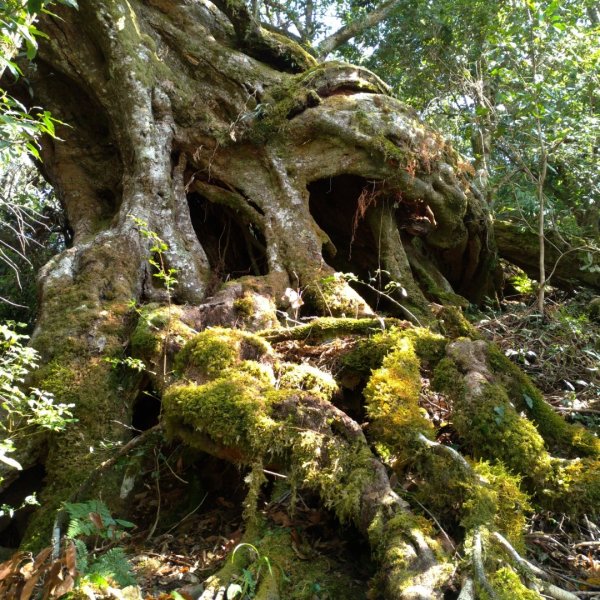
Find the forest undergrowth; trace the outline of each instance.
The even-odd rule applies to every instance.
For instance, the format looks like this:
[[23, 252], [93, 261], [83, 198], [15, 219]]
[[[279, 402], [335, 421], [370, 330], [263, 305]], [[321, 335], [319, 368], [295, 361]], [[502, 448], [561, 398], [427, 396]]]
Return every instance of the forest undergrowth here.
[[[557, 412], [573, 423], [579, 423], [598, 433], [600, 429], [600, 320], [589, 308], [593, 296], [587, 291], [577, 290], [569, 292], [553, 289], [549, 293], [545, 319], [541, 320], [536, 310], [534, 291], [526, 286], [522, 294], [515, 288], [513, 296], [507, 296], [500, 311], [491, 311], [475, 320], [476, 327], [486, 338], [495, 343], [528, 374]], [[600, 598], [600, 526], [586, 516], [574, 520], [564, 515], [537, 512], [530, 515], [526, 537], [529, 554], [548, 572], [554, 575], [568, 587], [576, 586], [578, 595], [583, 598]]]

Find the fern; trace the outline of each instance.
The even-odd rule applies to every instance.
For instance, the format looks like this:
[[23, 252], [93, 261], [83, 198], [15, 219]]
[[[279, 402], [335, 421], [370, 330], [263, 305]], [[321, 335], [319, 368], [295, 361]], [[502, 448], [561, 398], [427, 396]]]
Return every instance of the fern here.
[[65, 503], [65, 509], [68, 513], [70, 518], [69, 525], [67, 531], [67, 537], [74, 539], [80, 537], [86, 537], [94, 535], [111, 540], [120, 539], [124, 534], [121, 528], [130, 528], [134, 526], [131, 522], [120, 519], [114, 519], [111, 514], [107, 506], [102, 502], [98, 500], [90, 500], [82, 503]]
[[124, 587], [137, 584], [132, 572], [131, 566], [122, 547], [115, 547], [100, 556], [93, 562], [89, 568], [89, 578], [95, 578], [99, 577], [108, 581], [112, 580], [121, 587]]
[[84, 542], [80, 540], [74, 540], [76, 551], [76, 558], [77, 570], [81, 573], [87, 573], [89, 570], [89, 553], [86, 546]]
[[123, 548], [119, 547], [114, 547], [103, 553], [90, 553], [85, 543], [81, 538], [93, 536], [110, 541], [121, 539], [125, 533], [121, 528], [131, 528], [133, 524], [125, 520], [113, 518], [107, 506], [99, 500], [92, 500], [80, 503], [65, 503], [65, 509], [69, 515], [70, 519], [66, 537], [73, 539], [75, 543], [77, 568], [80, 579], [84, 579], [101, 587], [105, 587], [114, 584], [124, 587], [136, 584], [131, 567]]

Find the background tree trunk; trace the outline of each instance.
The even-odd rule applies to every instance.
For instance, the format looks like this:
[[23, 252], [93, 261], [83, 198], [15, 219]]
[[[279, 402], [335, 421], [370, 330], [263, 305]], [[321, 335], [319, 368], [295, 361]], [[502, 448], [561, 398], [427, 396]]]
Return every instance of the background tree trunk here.
[[[596, 290], [600, 290], [600, 276], [597, 252], [587, 246], [583, 240], [579, 244], [577, 239], [571, 240], [571, 245], [566, 245], [564, 238], [551, 231], [546, 231], [545, 262], [549, 285], [570, 289], [579, 285], [589, 287]], [[494, 221], [494, 231], [500, 256], [523, 269], [532, 279], [537, 279], [539, 272], [539, 248], [537, 232], [506, 221]]]

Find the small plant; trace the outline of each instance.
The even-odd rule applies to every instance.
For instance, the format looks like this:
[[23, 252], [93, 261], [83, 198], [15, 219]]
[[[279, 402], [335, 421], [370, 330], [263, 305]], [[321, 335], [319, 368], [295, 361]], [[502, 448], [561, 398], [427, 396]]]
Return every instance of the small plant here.
[[23, 345], [29, 336], [18, 333], [19, 324], [8, 322], [0, 325], [0, 404], [3, 414], [0, 424], [0, 461], [12, 467], [21, 470], [21, 465], [13, 458], [8, 456], [22, 440], [43, 429], [55, 432], [63, 429], [69, 423], [74, 421], [71, 410], [74, 404], [56, 403], [52, 394], [32, 387], [29, 391], [23, 391], [23, 385], [28, 374], [37, 367], [39, 356], [33, 348]]
[[124, 358], [109, 357], [105, 357], [103, 360], [113, 366], [114, 369], [120, 366], [124, 366], [137, 372], [141, 373], [147, 370], [145, 363], [141, 359], [135, 358], [129, 356]]
[[[59, 546], [43, 548], [35, 557], [26, 552], [18, 552], [0, 566], [0, 598], [8, 598], [57, 600], [78, 589], [87, 589], [84, 596], [94, 598], [91, 588], [97, 588], [111, 592], [111, 598], [115, 585], [125, 587], [136, 584], [124, 548], [113, 545], [126, 535], [124, 529], [134, 526], [127, 521], [113, 518], [105, 504], [97, 500], [65, 504], [65, 510], [70, 517], [68, 536]], [[80, 598], [76, 592], [73, 597]], [[94, 549], [87, 550], [92, 544]]]
[[[130, 564], [122, 547], [109, 547], [115, 543], [120, 541], [127, 535], [125, 530], [134, 527], [133, 523], [125, 520], [113, 518], [107, 506], [99, 500], [91, 500], [83, 503], [65, 503], [65, 508], [70, 518], [67, 534], [67, 538], [71, 539], [75, 545], [77, 570], [80, 581], [86, 581], [101, 587], [108, 587], [113, 582], [122, 587], [135, 584]], [[92, 550], [89, 550], [85, 540], [93, 539]]]
[[[162, 282], [165, 288], [167, 295], [168, 317], [168, 322], [163, 348], [167, 347], [171, 332], [171, 318], [172, 300], [174, 289], [178, 282], [175, 276], [177, 269], [168, 267], [165, 259], [165, 255], [169, 247], [156, 232], [150, 230], [147, 223], [143, 220], [132, 215], [129, 216], [138, 227], [141, 234], [145, 238], [149, 240], [152, 244], [150, 248], [151, 255], [148, 259], [149, 264], [155, 269], [153, 276]], [[167, 366], [167, 356], [165, 352], [163, 356], [163, 376], [166, 376]]]
[[152, 276], [162, 282], [167, 292], [169, 299], [172, 297], [174, 289], [177, 284], [177, 280], [175, 276], [177, 269], [167, 267], [165, 256], [169, 249], [168, 244], [161, 239], [157, 233], [149, 229], [148, 223], [141, 219], [130, 215], [131, 218], [138, 228], [142, 236], [150, 241], [152, 245], [150, 248], [151, 256], [148, 260], [149, 264], [156, 269]]
[[266, 567], [270, 575], [272, 575], [272, 569], [270, 559], [266, 556], [262, 555], [254, 545], [249, 543], [241, 543], [236, 546], [232, 553], [231, 561], [233, 562], [238, 551], [242, 549], [248, 549], [256, 556], [256, 560], [251, 564], [250, 568], [242, 568], [241, 573], [233, 583], [229, 584], [226, 594], [227, 600], [243, 600], [255, 597], [257, 587], [264, 569]]

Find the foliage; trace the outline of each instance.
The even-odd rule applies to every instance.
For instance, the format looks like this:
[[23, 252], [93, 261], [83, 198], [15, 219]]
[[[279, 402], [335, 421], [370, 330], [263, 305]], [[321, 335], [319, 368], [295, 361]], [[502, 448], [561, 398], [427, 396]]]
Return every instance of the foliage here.
[[151, 256], [148, 261], [154, 269], [153, 277], [162, 282], [170, 298], [172, 296], [174, 288], [177, 283], [176, 275], [177, 269], [168, 267], [166, 263], [165, 253], [169, 250], [168, 244], [158, 236], [156, 232], [149, 229], [147, 222], [137, 217], [131, 216], [131, 218], [138, 228], [142, 236], [148, 240], [151, 245], [150, 250]]
[[[4, 164], [19, 157], [26, 152], [39, 159], [38, 147], [35, 140], [40, 135], [55, 135], [55, 121], [48, 111], [38, 109], [32, 114], [19, 101], [7, 94], [5, 90], [0, 89], [0, 164]], [[21, 44], [25, 43], [27, 60], [33, 59], [37, 51], [37, 37], [45, 35], [34, 26], [36, 13], [47, 12], [47, 7], [55, 2], [48, 0], [29, 0], [25, 2], [18, 0], [10, 0], [0, 5], [0, 74], [7, 70], [16, 78], [22, 75], [22, 71], [15, 59]], [[77, 8], [76, 0], [55, 0], [60, 4]]]
[[[131, 523], [113, 518], [105, 505], [101, 501], [94, 500], [82, 503], [66, 503], [65, 508], [71, 517], [69, 532], [75, 537], [68, 537], [60, 546], [44, 548], [34, 557], [28, 552], [18, 552], [0, 566], [0, 597], [5, 598], [18, 598], [25, 600], [32, 598], [58, 599], [80, 588], [87, 588], [86, 597], [95, 597], [89, 588], [99, 588], [104, 591], [116, 585], [125, 587], [136, 583], [123, 548], [112, 545], [123, 536], [122, 527], [133, 527]], [[94, 536], [95, 541], [93, 550], [88, 550], [84, 537]], [[104, 542], [105, 547], [98, 547], [98, 541]]]
[[135, 585], [136, 581], [133, 575], [131, 567], [123, 548], [119, 547], [114, 547], [99, 555], [90, 554], [85, 544], [80, 540], [76, 540], [75, 545], [77, 552], [77, 564], [80, 575], [80, 582], [89, 582], [101, 588], [109, 587], [113, 582], [122, 587]]
[[[5, 89], [0, 88], [0, 166], [3, 182], [6, 186], [6, 175], [28, 155], [40, 161], [38, 138], [43, 135], [55, 137], [55, 125], [61, 122], [54, 119], [48, 111], [35, 107], [28, 110], [21, 102], [7, 93]], [[0, 77], [7, 71], [17, 80], [23, 73], [18, 63], [20, 46], [25, 43], [27, 61], [33, 59], [37, 51], [37, 37], [44, 36], [35, 26], [36, 14], [40, 12], [48, 12], [48, 7], [55, 3], [50, 0], [10, 0], [0, 3]], [[39, 211], [30, 205], [31, 196], [24, 201], [22, 197], [8, 193], [3, 193], [0, 199], [0, 215], [4, 224], [0, 229], [0, 266], [12, 269], [18, 287], [20, 290], [19, 271], [23, 261], [27, 264], [24, 252], [28, 237], [26, 229], [33, 229], [35, 224], [39, 224]], [[56, 0], [56, 2], [77, 9], [77, 0]], [[5, 230], [9, 230], [12, 235], [5, 239]], [[0, 271], [0, 281], [6, 275]]]
[[[340, 51], [345, 57], [373, 69], [394, 85], [400, 95], [451, 136], [456, 146], [477, 160], [479, 152], [488, 152], [491, 190], [497, 192], [496, 209], [530, 220], [536, 216], [538, 203], [531, 184], [538, 170], [542, 143], [548, 151], [549, 165], [544, 191], [548, 201], [547, 211], [552, 223], [570, 232], [574, 228], [597, 232], [600, 185], [596, 134], [599, 122], [597, 95], [600, 27], [594, 22], [592, 2], [526, 0], [499, 3], [438, 0], [432, 3], [399, 2], [394, 14], [376, 28], [369, 29]], [[342, 8], [342, 18], [348, 23], [372, 4], [350, 2]]]
[[70, 233], [60, 206], [52, 190], [34, 167], [29, 159], [24, 157], [5, 165], [0, 165], [0, 320], [14, 320], [24, 322], [31, 328], [35, 319], [38, 298], [36, 276], [40, 268], [55, 254], [63, 249], [70, 240]]
[[67, 533], [67, 537], [74, 539], [78, 537], [97, 536], [102, 539], [113, 541], [121, 539], [124, 534], [123, 528], [130, 528], [134, 526], [131, 522], [125, 520], [113, 518], [107, 506], [102, 502], [98, 500], [90, 500], [90, 501], [79, 503], [65, 503], [65, 508], [70, 518]]
[[[122, 587], [135, 584], [130, 565], [122, 547], [117, 546], [106, 549], [96, 547], [99, 541], [111, 544], [119, 541], [126, 535], [125, 530], [134, 527], [133, 523], [125, 520], [113, 518], [107, 506], [99, 500], [91, 500], [80, 503], [65, 503], [64, 507], [69, 516], [69, 524], [66, 537], [74, 541], [76, 552], [77, 570], [81, 581], [85, 580], [101, 587], [108, 587], [113, 581]], [[90, 551], [84, 541], [88, 538], [95, 538], [94, 549]]]
[[52, 395], [36, 388], [31, 388], [28, 392], [22, 391], [28, 373], [37, 367], [39, 356], [33, 348], [24, 346], [23, 342], [27, 339], [26, 335], [18, 333], [13, 323], [0, 324], [0, 400], [3, 416], [0, 422], [0, 461], [18, 469], [22, 468], [17, 461], [6, 455], [15, 450], [15, 444], [21, 443], [25, 439], [41, 429], [56, 431], [63, 429], [69, 422], [73, 422], [71, 410], [73, 404], [56, 403]]

